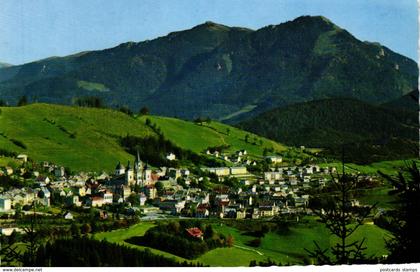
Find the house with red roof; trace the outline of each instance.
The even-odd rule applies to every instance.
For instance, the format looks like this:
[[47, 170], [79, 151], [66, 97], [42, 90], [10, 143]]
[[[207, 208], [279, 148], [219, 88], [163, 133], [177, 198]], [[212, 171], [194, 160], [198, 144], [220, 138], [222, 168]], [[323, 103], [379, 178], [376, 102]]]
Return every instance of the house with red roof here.
[[203, 239], [203, 232], [201, 231], [202, 230], [196, 227], [192, 227], [194, 228], [190, 228], [186, 229], [187, 233], [192, 237], [200, 239]]

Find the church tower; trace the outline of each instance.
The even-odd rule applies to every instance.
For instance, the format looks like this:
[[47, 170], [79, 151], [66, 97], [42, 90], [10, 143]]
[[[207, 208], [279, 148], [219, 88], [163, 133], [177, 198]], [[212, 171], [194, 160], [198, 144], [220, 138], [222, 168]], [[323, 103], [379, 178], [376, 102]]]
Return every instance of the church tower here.
[[119, 176], [125, 174], [125, 169], [123, 165], [119, 162], [118, 163], [116, 167], [114, 175], [115, 174], [117, 176]]
[[138, 184], [142, 186], [143, 180], [142, 176], [143, 168], [142, 162], [140, 159], [139, 151], [137, 149], [137, 156], [134, 163], [134, 172], [136, 184]]
[[128, 185], [130, 185], [134, 184], [135, 181], [134, 176], [134, 172], [130, 165], [130, 161], [128, 161], [127, 167], [125, 173], [126, 178], [126, 182], [124, 182]]

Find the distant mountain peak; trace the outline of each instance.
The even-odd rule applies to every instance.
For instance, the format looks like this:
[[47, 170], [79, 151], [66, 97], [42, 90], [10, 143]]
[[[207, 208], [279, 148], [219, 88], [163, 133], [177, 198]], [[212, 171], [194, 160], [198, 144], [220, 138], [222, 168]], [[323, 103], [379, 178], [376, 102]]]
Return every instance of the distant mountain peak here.
[[319, 15], [315, 16], [305, 15], [303, 16], [301, 16], [296, 18], [291, 22], [308, 21], [314, 21], [323, 22], [328, 24], [335, 25], [331, 20], [326, 17]]
[[203, 25], [210, 26], [220, 26], [222, 25], [212, 21], [205, 21], [207, 22], [203, 23]]
[[8, 63], [0, 62], [0, 68], [10, 67], [14, 65]]
[[194, 27], [192, 28], [195, 29], [208, 29], [212, 30], [227, 31], [231, 29], [231, 27], [221, 24], [211, 21], [207, 21]]

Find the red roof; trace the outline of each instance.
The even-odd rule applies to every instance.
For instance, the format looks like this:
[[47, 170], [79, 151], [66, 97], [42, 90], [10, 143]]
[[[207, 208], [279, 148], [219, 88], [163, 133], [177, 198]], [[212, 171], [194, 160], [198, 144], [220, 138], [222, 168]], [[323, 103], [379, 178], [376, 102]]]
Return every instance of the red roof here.
[[200, 209], [209, 209], [210, 207], [210, 205], [206, 203], [207, 204], [200, 204], [197, 206], [197, 210]]
[[229, 205], [230, 201], [219, 201], [218, 204], [220, 206], [225, 206]]
[[201, 238], [203, 235], [203, 233], [199, 228], [196, 227], [187, 229], [186, 230], [188, 233], [190, 235], [197, 238]]

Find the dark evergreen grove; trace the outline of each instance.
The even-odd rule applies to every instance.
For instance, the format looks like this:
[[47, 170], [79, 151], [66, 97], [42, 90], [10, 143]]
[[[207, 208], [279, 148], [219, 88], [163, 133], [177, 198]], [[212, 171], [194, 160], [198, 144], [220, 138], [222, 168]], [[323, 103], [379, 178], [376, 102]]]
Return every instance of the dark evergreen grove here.
[[347, 145], [345, 161], [361, 164], [365, 164], [377, 161], [414, 158], [418, 155], [418, 112], [372, 105], [354, 99], [334, 98], [296, 104], [281, 108], [277, 108], [261, 114], [256, 117], [243, 122], [237, 125], [241, 128], [288, 145], [325, 148], [322, 157], [332, 157], [336, 159], [341, 159], [341, 145]]
[[151, 253], [151, 251], [147, 249], [143, 251], [112, 243], [85, 238], [75, 238], [73, 239], [59, 239], [45, 245], [40, 246], [36, 254], [36, 266], [69, 267], [98, 267], [102, 266], [121, 267], [134, 267], [138, 266], [161, 267], [194, 266], [186, 262], [181, 262]]
[[[158, 137], [144, 137], [144, 138], [128, 135], [120, 138], [120, 143], [127, 151], [129, 153], [136, 155], [137, 151], [141, 154], [143, 160], [155, 166], [170, 166], [175, 167], [179, 166], [179, 161], [188, 161], [196, 165], [220, 166], [224, 163], [215, 160], [195, 153], [189, 150], [183, 149], [177, 146], [163, 136], [158, 128], [153, 128], [159, 133]], [[177, 161], [170, 161], [166, 159], [166, 154], [173, 153], [176, 155]]]
[[391, 220], [390, 220], [388, 228], [394, 236], [394, 238], [387, 241], [387, 247], [390, 252], [389, 256], [387, 260], [390, 263], [420, 263], [420, 236], [418, 232], [420, 228], [420, 168], [414, 161], [411, 165], [407, 165], [405, 171], [398, 173], [398, 177], [394, 177], [381, 173], [395, 188], [392, 192], [398, 196], [398, 205], [396, 209], [390, 213]]
[[[129, 243], [146, 246], [164, 251], [169, 252], [175, 255], [189, 259], [194, 259], [200, 256], [210, 250], [219, 247], [231, 246], [233, 242], [232, 237], [226, 237], [222, 234], [215, 233], [212, 227], [209, 223], [207, 226], [200, 222], [192, 220], [187, 221], [171, 222], [165, 224], [161, 224], [148, 230], [144, 236], [133, 237], [126, 240]], [[199, 228], [203, 231], [203, 239], [192, 237], [186, 232], [186, 228], [196, 227]]]

